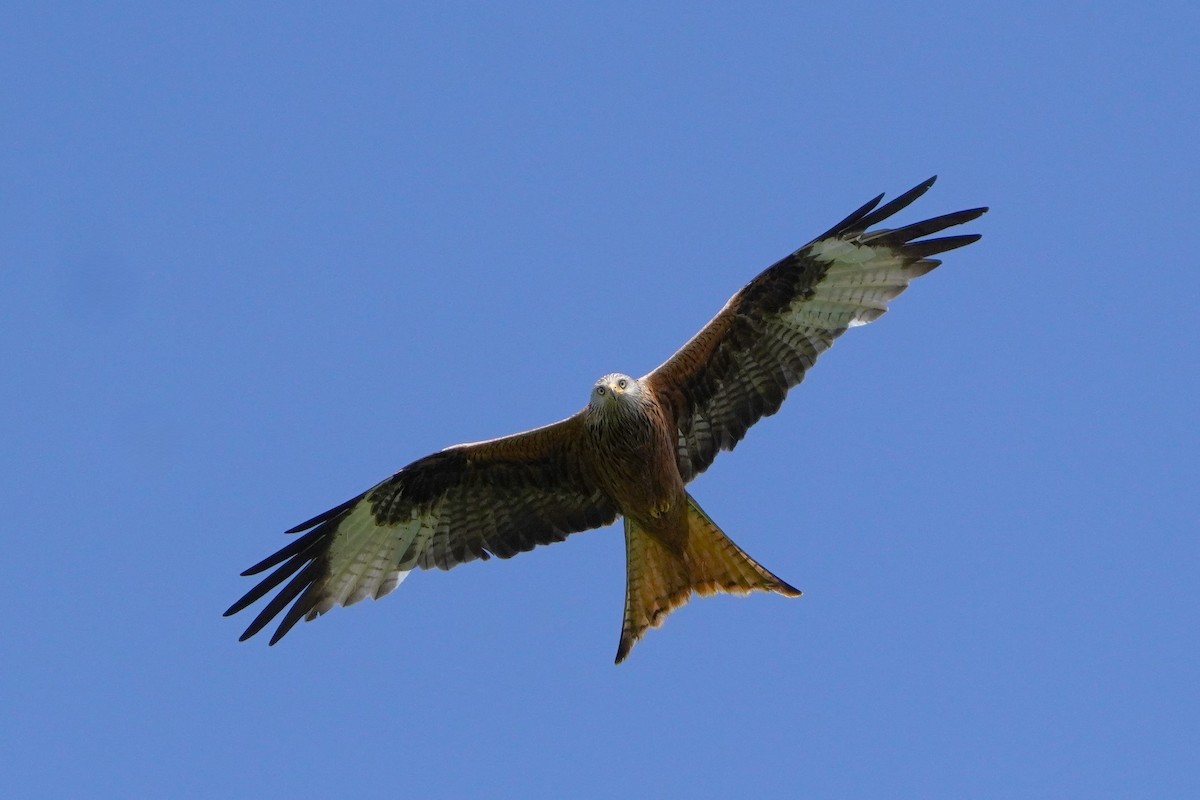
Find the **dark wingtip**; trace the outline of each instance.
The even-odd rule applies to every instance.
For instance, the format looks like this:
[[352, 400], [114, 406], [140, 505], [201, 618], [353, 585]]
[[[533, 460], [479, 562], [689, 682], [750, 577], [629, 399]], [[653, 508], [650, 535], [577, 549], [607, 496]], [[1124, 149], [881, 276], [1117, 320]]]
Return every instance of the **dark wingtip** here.
[[255, 619], [243, 632], [239, 637], [239, 642], [246, 641], [261, 631], [269, 621], [270, 617], [260, 613]]
[[292, 534], [299, 533], [326, 522], [340, 515], [351, 508], [361, 499], [366, 496], [365, 492], [353, 498], [285, 531], [286, 534]]
[[877, 207], [886, 194], [880, 194], [819, 236], [813, 241], [818, 241], [825, 238], [863, 232], [872, 226], [910, 205], [924, 194], [934, 185], [938, 176], [935, 174], [882, 206]]
[[305, 539], [295, 540], [283, 548], [243, 571], [240, 576], [247, 577], [256, 575], [270, 568], [291, 558], [312, 544], [312, 540], [305, 536]]
[[230, 606], [222, 615], [227, 617], [237, 613], [243, 610], [254, 603], [276, 585], [278, 584], [279, 580], [272, 581], [270, 577], [247, 592]]
[[972, 244], [982, 238], [982, 234], [966, 234], [912, 242], [903, 246], [903, 252], [906, 257], [914, 259], [924, 259]]
[[233, 613], [253, 603], [290, 576], [288, 583], [260, 611], [238, 640], [244, 641], [258, 633], [275, 617], [292, 604], [271, 640], [272, 645], [310, 610], [316, 591], [313, 583], [324, 567], [323, 559], [318, 557], [300, 568], [307, 557], [303, 554], [295, 557], [248, 593], [230, 609]]
[[845, 218], [834, 225], [828, 230], [816, 238], [814, 241], [818, 241], [825, 238], [836, 235], [844, 231], [852, 229], [856, 225], [874, 209], [882, 200], [885, 195], [881, 193], [857, 209]]
[[936, 183], [938, 176], [935, 174], [911, 188], [911, 189], [904, 193], [905, 195], [913, 193], [918, 197], [926, 192]]
[[269, 642], [270, 647], [282, 639], [300, 620], [306, 618], [312, 606], [311, 599], [314, 593], [314, 587], [310, 585], [296, 602], [288, 611], [276, 629]]
[[964, 217], [964, 221], [970, 221], [978, 218], [989, 211], [991, 207], [978, 207], [976, 208], [968, 209], [958, 212]]
[[898, 196], [855, 222], [850, 231], [865, 231], [872, 226], [892, 216], [912, 204], [929, 190], [936, 180], [937, 176], [935, 175]]

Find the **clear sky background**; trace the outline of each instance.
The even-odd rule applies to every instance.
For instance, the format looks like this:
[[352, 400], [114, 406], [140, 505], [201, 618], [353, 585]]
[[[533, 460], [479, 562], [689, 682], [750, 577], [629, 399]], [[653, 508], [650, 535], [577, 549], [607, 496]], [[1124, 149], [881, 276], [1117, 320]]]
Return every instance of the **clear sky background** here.
[[[0, 691], [2, 777], [8, 797], [988, 797], [1180, 797], [1200, 795], [1197, 490], [1197, 30], [1197, 4], [744, 3], [723, 11], [683, 3], [355, 5], [7, 4], [0, 30], [0, 505], [4, 511]], [[879, 323], [847, 333], [782, 407], [690, 487], [731, 537], [806, 596], [695, 599], [614, 667], [625, 579], [619, 526], [517, 557], [411, 576], [393, 595], [302, 624], [278, 646], [236, 640], [250, 616], [220, 616], [252, 583], [237, 573], [286, 542], [282, 532], [437, 448], [538, 426], [577, 411], [603, 372], [645, 373], [677, 348], [753, 275], [881, 191], [897, 194], [936, 172], [942, 179], [903, 220], [989, 204], [993, 211], [969, 227], [985, 236], [908, 291]]]

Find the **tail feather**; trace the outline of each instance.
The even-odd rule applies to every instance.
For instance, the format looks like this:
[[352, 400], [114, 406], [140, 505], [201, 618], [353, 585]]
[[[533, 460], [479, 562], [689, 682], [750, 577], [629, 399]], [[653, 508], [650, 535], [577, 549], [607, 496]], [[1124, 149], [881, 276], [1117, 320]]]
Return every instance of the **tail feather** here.
[[755, 590], [775, 592], [792, 598], [802, 593], [765, 569], [730, 540], [689, 495], [687, 514], [688, 534], [681, 550], [672, 549], [629, 518], [624, 519], [627, 551], [627, 588], [624, 618], [616, 662], [621, 663], [648, 628], [660, 626], [670, 612], [686, 603], [693, 592], [702, 596], [720, 593], [745, 594]]

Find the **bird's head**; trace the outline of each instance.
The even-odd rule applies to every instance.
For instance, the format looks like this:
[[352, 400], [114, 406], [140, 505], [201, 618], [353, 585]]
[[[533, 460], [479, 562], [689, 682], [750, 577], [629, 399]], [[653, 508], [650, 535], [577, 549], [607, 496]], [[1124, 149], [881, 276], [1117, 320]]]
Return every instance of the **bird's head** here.
[[620, 373], [612, 373], [604, 376], [595, 382], [589, 400], [589, 410], [593, 412], [607, 413], [620, 410], [629, 406], [635, 401], [640, 399], [641, 385], [637, 379]]

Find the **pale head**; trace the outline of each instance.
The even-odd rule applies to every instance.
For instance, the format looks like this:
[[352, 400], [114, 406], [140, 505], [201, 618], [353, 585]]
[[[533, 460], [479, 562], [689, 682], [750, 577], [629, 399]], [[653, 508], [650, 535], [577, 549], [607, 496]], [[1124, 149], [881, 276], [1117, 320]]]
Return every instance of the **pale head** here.
[[637, 404], [641, 397], [642, 386], [638, 380], [627, 375], [619, 373], [611, 373], [604, 376], [595, 382], [589, 400], [589, 410], [595, 412], [608, 412], [630, 407]]

